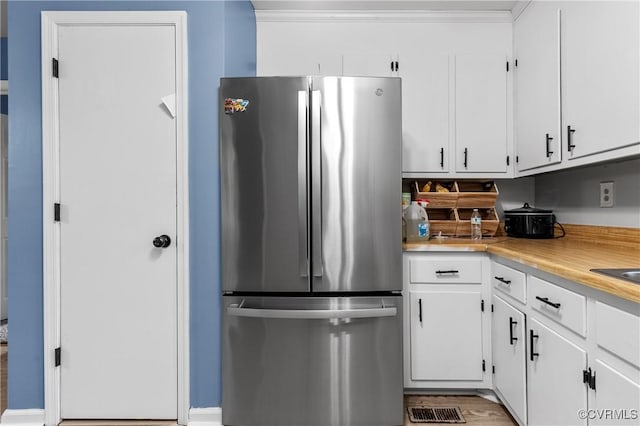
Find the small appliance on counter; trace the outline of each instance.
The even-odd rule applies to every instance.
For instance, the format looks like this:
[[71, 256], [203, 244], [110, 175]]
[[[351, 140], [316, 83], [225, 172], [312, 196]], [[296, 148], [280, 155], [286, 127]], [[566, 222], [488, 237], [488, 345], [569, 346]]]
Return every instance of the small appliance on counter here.
[[562, 228], [562, 238], [565, 234], [564, 228], [556, 220], [555, 216], [551, 210], [538, 209], [531, 207], [528, 203], [524, 203], [523, 207], [506, 211], [504, 212], [505, 224], [505, 230], [508, 236], [522, 238], [542, 239], [549, 238], [554, 238], [554, 230], [556, 222]]

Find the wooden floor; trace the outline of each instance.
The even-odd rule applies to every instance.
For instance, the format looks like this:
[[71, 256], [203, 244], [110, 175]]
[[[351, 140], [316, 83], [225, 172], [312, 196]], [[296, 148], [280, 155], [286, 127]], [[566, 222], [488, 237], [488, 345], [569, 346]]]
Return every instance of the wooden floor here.
[[429, 425], [428, 423], [411, 423], [406, 408], [408, 406], [450, 407], [459, 407], [466, 421], [465, 426], [511, 426], [517, 424], [503, 406], [478, 396], [435, 396], [405, 395], [404, 402], [405, 400], [404, 426]]

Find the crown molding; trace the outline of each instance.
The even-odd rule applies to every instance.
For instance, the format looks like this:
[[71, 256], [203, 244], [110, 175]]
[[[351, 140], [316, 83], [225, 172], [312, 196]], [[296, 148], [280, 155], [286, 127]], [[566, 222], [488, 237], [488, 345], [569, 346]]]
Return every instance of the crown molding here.
[[408, 23], [513, 23], [511, 11], [431, 11], [417, 10], [405, 11], [371, 10], [366, 11], [330, 10], [255, 10], [256, 22], [302, 22], [331, 23], [342, 22], [346, 23], [361, 22]]

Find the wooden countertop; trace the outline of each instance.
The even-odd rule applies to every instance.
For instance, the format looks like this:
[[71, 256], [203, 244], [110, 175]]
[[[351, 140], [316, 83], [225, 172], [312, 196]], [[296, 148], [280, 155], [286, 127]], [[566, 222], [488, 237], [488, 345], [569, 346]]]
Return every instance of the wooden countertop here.
[[511, 260], [614, 295], [640, 304], [640, 285], [589, 271], [594, 268], [640, 268], [640, 230], [631, 228], [613, 228], [567, 225], [567, 238], [537, 240], [502, 237], [484, 239], [479, 243], [473, 240], [452, 238], [441, 241], [431, 240], [427, 243], [415, 244], [405, 244], [405, 251], [485, 251]]

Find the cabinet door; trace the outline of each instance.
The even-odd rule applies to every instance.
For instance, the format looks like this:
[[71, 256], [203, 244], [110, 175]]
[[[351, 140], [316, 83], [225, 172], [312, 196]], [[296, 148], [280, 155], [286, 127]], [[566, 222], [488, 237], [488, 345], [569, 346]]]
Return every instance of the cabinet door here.
[[553, 3], [541, 2], [531, 2], [514, 23], [514, 57], [517, 61], [517, 65], [514, 69], [515, 83], [515, 133], [516, 153], [518, 157], [517, 168], [521, 171], [560, 162], [562, 158], [560, 120], [560, 71], [559, 10]]
[[482, 335], [481, 296], [479, 291], [416, 291], [410, 293], [411, 361], [411, 380], [483, 380], [482, 364]]
[[306, 50], [301, 51], [274, 50], [276, 51], [270, 51], [268, 57], [258, 58], [259, 67], [257, 71], [257, 76], [297, 76], [318, 75], [322, 76], [337, 75], [342, 75], [342, 59], [341, 55], [333, 53], [324, 53]]
[[396, 75], [395, 66], [392, 70], [392, 60], [395, 63], [394, 55], [385, 53], [369, 53], [359, 54], [343, 54], [343, 75], [348, 76], [390, 77]]
[[587, 365], [586, 352], [566, 339], [534, 319], [528, 318], [529, 333], [527, 337], [528, 349], [528, 422], [529, 426], [538, 425], [586, 425], [587, 421], [579, 418], [578, 411], [587, 408], [587, 386], [583, 383], [582, 374]]
[[565, 142], [565, 149], [569, 149], [569, 160], [625, 146], [640, 143], [640, 65], [640, 36], [639, 1], [589, 1], [584, 2], [567, 2], [562, 11], [563, 99], [563, 131], [568, 132], [569, 125], [573, 131], [570, 139], [573, 149]]
[[450, 79], [449, 55], [427, 55], [416, 52], [412, 54], [403, 55], [399, 74], [402, 78], [403, 138], [403, 171], [418, 173], [424, 172], [433, 173], [445, 172], [449, 171], [450, 111], [451, 104], [449, 87]]
[[493, 350], [493, 362], [495, 370], [494, 379], [494, 384], [521, 422], [526, 424], [526, 377], [525, 346], [526, 338], [525, 315], [497, 296], [493, 296], [492, 346]]
[[[600, 360], [596, 359], [594, 372], [596, 377], [596, 387], [595, 392], [591, 392], [592, 398], [590, 402], [590, 409], [596, 410], [597, 418], [588, 420], [590, 425], [604, 425], [608, 424], [625, 425], [638, 425], [638, 413], [640, 409], [640, 384], [636, 383], [640, 377], [640, 372], [632, 380]], [[636, 410], [634, 417], [632, 410]]]
[[455, 128], [456, 172], [506, 172], [507, 140], [507, 87], [506, 54], [477, 54], [457, 55], [455, 59]]

